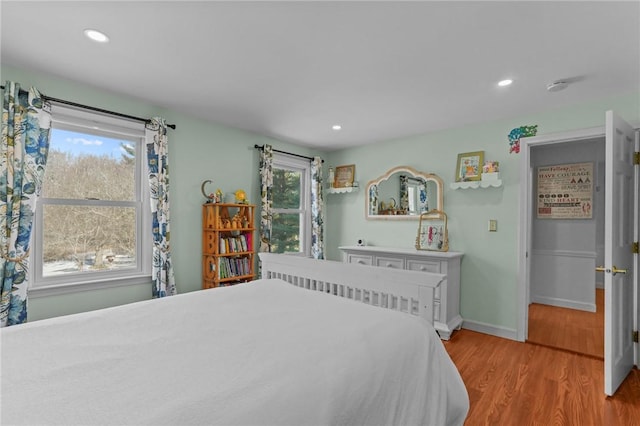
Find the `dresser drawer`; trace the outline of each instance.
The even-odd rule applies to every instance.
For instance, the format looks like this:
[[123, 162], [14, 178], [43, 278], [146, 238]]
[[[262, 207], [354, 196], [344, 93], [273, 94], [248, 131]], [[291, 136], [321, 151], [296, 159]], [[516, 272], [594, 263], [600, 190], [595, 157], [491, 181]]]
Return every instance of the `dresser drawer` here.
[[[446, 273], [446, 271], [441, 272], [441, 269], [446, 269], [441, 267], [441, 261], [435, 261], [417, 260], [407, 259], [407, 269], [421, 272], [440, 273]], [[441, 285], [436, 288], [434, 294], [434, 299], [437, 301], [441, 300], [441, 289], [443, 286]], [[439, 312], [436, 317], [437, 319], [439, 316]]]
[[407, 262], [407, 269], [416, 271], [436, 273], [441, 273], [441, 262], [437, 261], [418, 260], [408, 259]]
[[373, 256], [354, 254], [348, 254], [347, 257], [347, 263], [366, 265], [372, 266], [373, 264]]
[[391, 268], [398, 269], [405, 269], [404, 262], [404, 258], [389, 257], [377, 256], [376, 259], [376, 266]]

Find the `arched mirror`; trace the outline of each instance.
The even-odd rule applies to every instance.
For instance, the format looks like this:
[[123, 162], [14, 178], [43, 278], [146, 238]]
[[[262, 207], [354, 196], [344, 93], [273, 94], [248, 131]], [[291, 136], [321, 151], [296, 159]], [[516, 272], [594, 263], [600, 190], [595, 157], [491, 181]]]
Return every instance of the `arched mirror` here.
[[418, 219], [422, 213], [432, 210], [443, 210], [443, 180], [436, 175], [419, 172], [409, 166], [397, 166], [378, 178], [369, 182], [366, 187], [367, 192], [365, 198], [365, 214], [367, 219], [397, 220], [410, 219]]

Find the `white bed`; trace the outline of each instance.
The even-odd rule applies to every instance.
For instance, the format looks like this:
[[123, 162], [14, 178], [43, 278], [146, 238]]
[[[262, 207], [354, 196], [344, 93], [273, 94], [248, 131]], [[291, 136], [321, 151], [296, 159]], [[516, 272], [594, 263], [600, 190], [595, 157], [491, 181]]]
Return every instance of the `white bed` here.
[[[214, 290], [207, 290], [9, 327], [1, 330], [1, 424], [122, 425], [462, 425], [469, 407], [468, 396], [461, 378], [429, 321], [428, 300], [443, 276], [402, 270], [390, 277], [384, 269], [274, 255], [262, 256], [263, 276], [281, 276]], [[392, 308], [384, 309], [334, 296], [340, 293]], [[374, 291], [358, 290], [361, 281], [368, 281]], [[399, 292], [384, 292], [386, 284]], [[355, 279], [354, 286], [344, 283]]]

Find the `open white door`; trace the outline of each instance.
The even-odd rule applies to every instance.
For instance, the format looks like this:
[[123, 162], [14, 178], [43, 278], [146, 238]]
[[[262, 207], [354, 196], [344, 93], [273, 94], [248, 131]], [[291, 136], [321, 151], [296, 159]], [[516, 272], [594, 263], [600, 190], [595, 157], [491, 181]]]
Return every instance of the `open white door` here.
[[605, 345], [604, 350], [605, 394], [613, 395], [633, 367], [633, 260], [632, 245], [634, 238], [634, 175], [633, 155], [635, 146], [635, 136], [633, 128], [609, 110], [606, 114], [605, 195], [605, 250], [604, 257], [605, 313]]

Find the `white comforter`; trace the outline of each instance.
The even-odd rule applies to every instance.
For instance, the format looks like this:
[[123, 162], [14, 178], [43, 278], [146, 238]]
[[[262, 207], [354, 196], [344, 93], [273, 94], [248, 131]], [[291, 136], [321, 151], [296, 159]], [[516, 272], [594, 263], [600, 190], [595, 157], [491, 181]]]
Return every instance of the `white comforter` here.
[[197, 292], [15, 326], [1, 329], [1, 424], [122, 425], [428, 425], [462, 424], [469, 408], [466, 388], [433, 328], [419, 318], [295, 287], [280, 280], [260, 280], [231, 287]]

